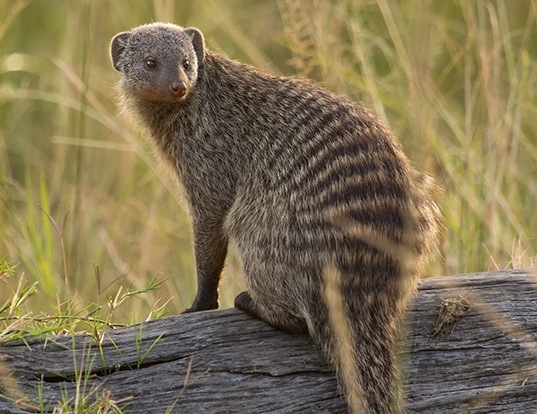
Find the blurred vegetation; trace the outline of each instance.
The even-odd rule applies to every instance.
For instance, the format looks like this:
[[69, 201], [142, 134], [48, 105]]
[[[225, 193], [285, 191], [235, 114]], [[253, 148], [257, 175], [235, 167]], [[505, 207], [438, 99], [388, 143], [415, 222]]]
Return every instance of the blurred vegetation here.
[[[379, 0], [317, 1], [279, 0], [178, 1], [104, 0], [9, 0], [0, 2], [0, 260], [8, 270], [1, 271], [0, 304], [7, 302], [11, 318], [31, 312], [91, 318], [96, 309], [107, 309], [103, 324], [108, 324], [113, 310], [114, 320], [132, 324], [167, 312], [176, 313], [190, 305], [196, 291], [190, 226], [172, 180], [160, 169], [138, 133], [117, 110], [114, 86], [119, 76], [109, 63], [108, 44], [114, 34], [150, 21], [169, 21], [202, 29], [210, 48], [273, 73], [312, 78], [335, 92], [365, 103], [389, 123], [414, 163], [434, 176], [444, 191], [441, 197], [446, 227], [441, 252], [430, 273], [438, 275], [534, 265], [537, 252], [537, 85], [537, 2], [523, 0], [487, 1]], [[222, 306], [230, 306], [242, 284], [238, 262], [230, 258], [221, 290]], [[21, 297], [25, 299], [9, 306], [10, 300]], [[54, 333], [63, 328], [54, 324]]]

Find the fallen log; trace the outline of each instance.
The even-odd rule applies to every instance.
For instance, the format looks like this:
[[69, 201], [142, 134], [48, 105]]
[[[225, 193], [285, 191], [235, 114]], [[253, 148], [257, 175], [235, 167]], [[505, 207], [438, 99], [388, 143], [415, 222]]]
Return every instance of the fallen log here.
[[[282, 333], [234, 308], [169, 317], [107, 332], [99, 343], [90, 336], [60, 337], [7, 342], [0, 345], [0, 359], [3, 369], [0, 391], [0, 413], [27, 413], [32, 411], [31, 404], [41, 411], [51, 411], [58, 401], [86, 397], [99, 399], [104, 394], [128, 413], [266, 413], [345, 413], [344, 403], [338, 394], [335, 378], [306, 336]], [[401, 353], [401, 363], [407, 374], [407, 412], [413, 413], [537, 413], [537, 269], [503, 271], [424, 279], [408, 316], [408, 334]]]

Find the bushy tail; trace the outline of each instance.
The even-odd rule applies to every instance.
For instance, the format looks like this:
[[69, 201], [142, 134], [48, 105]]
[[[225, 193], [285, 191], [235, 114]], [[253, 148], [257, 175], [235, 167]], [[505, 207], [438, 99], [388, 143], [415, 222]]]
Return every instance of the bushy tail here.
[[423, 270], [438, 242], [441, 217], [438, 207], [431, 197], [435, 190], [434, 182], [426, 175], [414, 172], [417, 185], [410, 188], [410, 195], [402, 212], [405, 219], [398, 233], [395, 228], [390, 232], [370, 224], [357, 222], [347, 214], [333, 215], [332, 222], [350, 237], [363, 243], [358, 252], [339, 250], [339, 259], [324, 266], [323, 272], [322, 309], [317, 308], [308, 324], [311, 335], [336, 369], [339, 382], [352, 414], [392, 414], [404, 412], [404, 396], [397, 367], [397, 354], [398, 330], [405, 308], [415, 289], [419, 275]]
[[[353, 324], [349, 319], [342, 293], [339, 288], [340, 284], [340, 276], [335, 267], [331, 266], [324, 269], [324, 278], [325, 284], [324, 297], [328, 310], [328, 322], [332, 332], [334, 340], [327, 338], [322, 339], [324, 341], [325, 352], [333, 364], [337, 367], [339, 383], [341, 384], [351, 412], [355, 414], [367, 413], [367, 398], [364, 388], [363, 379], [358, 368], [358, 359], [356, 341]], [[326, 328], [319, 331], [328, 331]]]
[[323, 298], [328, 312], [322, 312], [327, 316], [315, 318], [318, 326], [309, 328], [314, 339], [336, 369], [339, 384], [346, 399], [351, 414], [389, 414], [403, 412], [400, 399], [402, 395], [398, 386], [396, 364], [396, 322], [394, 318], [397, 311], [388, 298], [378, 292], [352, 297], [354, 292], [344, 289], [345, 284], [341, 279], [343, 274], [334, 266], [327, 266], [324, 270], [324, 283]]

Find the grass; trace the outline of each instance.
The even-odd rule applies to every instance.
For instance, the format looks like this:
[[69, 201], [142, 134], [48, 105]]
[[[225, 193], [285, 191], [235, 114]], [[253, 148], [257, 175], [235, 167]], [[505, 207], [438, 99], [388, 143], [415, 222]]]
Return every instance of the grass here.
[[[388, 122], [414, 163], [434, 176], [444, 191], [441, 199], [446, 227], [440, 253], [429, 274], [452, 274], [502, 268], [535, 266], [537, 254], [537, 100], [537, 4], [523, 0], [470, 2], [454, 0], [441, 3], [426, 1], [314, 1], [307, 4], [298, 0], [206, 2], [186, 5], [164, 0], [141, 2], [15, 0], [0, 3], [0, 252], [1, 316], [0, 341], [24, 334], [43, 335], [84, 331], [98, 337], [104, 329], [176, 313], [189, 306], [196, 292], [190, 226], [172, 177], [161, 170], [136, 129], [117, 110], [114, 85], [118, 78], [108, 59], [108, 42], [115, 33], [149, 21], [164, 20], [201, 27], [211, 48], [274, 73], [310, 77], [333, 91], [363, 102]], [[242, 286], [239, 266], [233, 256], [228, 263], [221, 291], [222, 306], [230, 306]]]

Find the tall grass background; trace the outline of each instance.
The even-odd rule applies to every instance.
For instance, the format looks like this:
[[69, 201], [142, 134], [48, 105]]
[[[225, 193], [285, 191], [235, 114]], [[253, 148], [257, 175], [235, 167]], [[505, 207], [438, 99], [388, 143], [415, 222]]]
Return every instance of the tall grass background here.
[[[191, 2], [184, 1], [10, 0], [0, 2], [0, 262], [0, 305], [5, 302], [20, 314], [47, 315], [78, 315], [85, 321], [97, 312], [105, 322], [130, 323], [180, 311], [191, 304], [196, 288], [190, 225], [171, 177], [161, 170], [139, 133], [118, 110], [114, 86], [119, 76], [109, 63], [108, 44], [114, 34], [147, 22], [166, 21], [202, 29], [210, 48], [269, 72], [311, 78], [332, 91], [364, 103], [387, 121], [414, 163], [435, 177], [444, 192], [440, 197], [446, 224], [441, 248], [429, 275], [444, 275], [512, 267], [533, 267], [537, 253], [537, 3], [525, 0], [446, 0], [353, 1], [239, 0]], [[229, 306], [243, 286], [238, 262], [230, 257], [220, 291], [221, 306]]]

